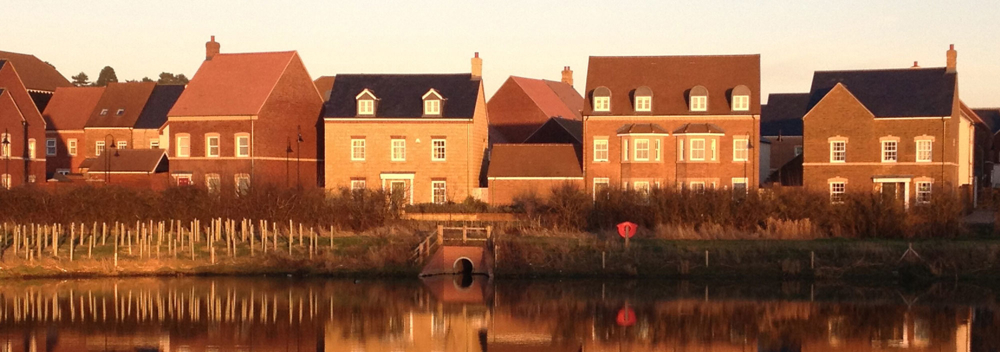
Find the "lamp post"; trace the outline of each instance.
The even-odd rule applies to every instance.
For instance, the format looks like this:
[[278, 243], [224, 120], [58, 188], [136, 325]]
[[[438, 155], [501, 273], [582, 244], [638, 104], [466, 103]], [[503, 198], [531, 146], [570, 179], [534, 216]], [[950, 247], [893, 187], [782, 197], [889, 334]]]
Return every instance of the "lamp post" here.
[[289, 156], [292, 151], [292, 149], [290, 145], [290, 139], [286, 138], [287, 147], [286, 148], [286, 188], [288, 188], [289, 184], [289, 174], [290, 176], [289, 167]]
[[301, 133], [301, 127], [299, 124], [298, 128], [297, 149], [296, 151], [297, 155], [297, 188], [302, 188], [301, 179], [301, 167], [300, 163], [301, 159], [301, 144], [304, 140]]
[[[114, 156], [119, 156], [117, 149], [115, 145], [116, 142], [114, 136], [111, 134], [107, 134], [105, 137], [105, 142], [106, 146], [103, 152], [105, 156], [105, 180], [106, 184], [110, 184], [110, 172], [111, 164], [110, 166], [111, 159], [111, 155], [109, 152], [108, 148], [116, 149]], [[109, 136], [111, 138], [111, 142], [109, 145], [107, 142]]]
[[8, 130], [9, 129], [5, 128], [2, 142], [2, 147], [3, 155], [5, 162], [5, 172], [2, 180], [4, 188], [10, 188], [9, 166], [10, 154], [10, 143]]

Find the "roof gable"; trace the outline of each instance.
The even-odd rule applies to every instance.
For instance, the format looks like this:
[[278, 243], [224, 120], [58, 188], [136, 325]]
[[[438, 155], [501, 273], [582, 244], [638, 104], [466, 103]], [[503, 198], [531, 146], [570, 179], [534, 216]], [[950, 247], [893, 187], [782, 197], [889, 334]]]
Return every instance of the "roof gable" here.
[[839, 71], [815, 71], [810, 92], [809, 110], [813, 108], [820, 100], [838, 84], [842, 84], [853, 95], [877, 118], [951, 116], [957, 92], [956, 87], [957, 73], [949, 72], [944, 68], [911, 68], [907, 69]]
[[[102, 127], [116, 127], [127, 128], [134, 127], [156, 86], [155, 82], [132, 82], [122, 83], [115, 82], [109, 83], [86, 123], [85, 127], [89, 128]], [[120, 116], [118, 111], [122, 111]]]
[[283, 52], [221, 54], [215, 55], [212, 59], [204, 61], [168, 114], [170, 116], [245, 116], [258, 114], [291, 61], [299, 58], [295, 51]]
[[[598, 113], [613, 115], [635, 115], [632, 99], [633, 91], [642, 86], [648, 86], [652, 93], [651, 111], [645, 114], [660, 115], [743, 115], [760, 113], [760, 55], [721, 55], [717, 56], [656, 56], [634, 57], [590, 57], [583, 111], [583, 115], [594, 115], [590, 96], [597, 87], [607, 87], [611, 93], [611, 111]], [[733, 111], [731, 107], [731, 90], [740, 85], [748, 87], [751, 95], [749, 111]], [[697, 86], [704, 86], [708, 92], [707, 110], [703, 112], [690, 112], [688, 101], [690, 90]]]
[[764, 136], [801, 136], [803, 132], [802, 127], [802, 118], [808, 111], [810, 97], [810, 93], [786, 93], [782, 94], [770, 94], [766, 105], [761, 105], [761, 118], [760, 133]]
[[147, 102], [134, 126], [135, 128], [146, 129], [160, 129], [167, 121], [167, 117], [168, 113], [185, 89], [183, 85], [156, 85], [151, 93]]
[[580, 151], [572, 144], [495, 144], [491, 153], [488, 177], [552, 177], [556, 178], [575, 177], [582, 177], [583, 173], [580, 162], [581, 158]]
[[0, 60], [8, 60], [14, 63], [27, 90], [36, 90], [49, 92], [53, 92], [60, 87], [72, 87], [73, 85], [52, 66], [39, 59], [33, 55], [0, 51]]
[[[565, 83], [511, 76], [511, 80], [516, 83], [546, 117], [561, 117], [567, 119], [581, 119], [579, 108], [582, 104], [582, 97], [572, 87]], [[569, 87], [568, 91], [565, 87]]]
[[583, 121], [577, 120], [573, 120], [557, 117], [552, 117], [544, 124], [532, 133], [529, 137], [525, 139], [524, 143], [534, 144], [545, 143], [570, 143], [578, 145], [582, 144]]
[[336, 76], [324, 116], [328, 118], [353, 118], [357, 116], [357, 96], [366, 89], [372, 92], [378, 99], [373, 118], [423, 118], [423, 96], [432, 88], [443, 97], [441, 118], [463, 118], [470, 119], [474, 116], [481, 83], [480, 79], [473, 79], [470, 74], [418, 74], [414, 75], [398, 74], [342, 74]]
[[[98, 173], [107, 171], [113, 173], [157, 172], [164, 169], [162, 164], [166, 162], [166, 151], [161, 149], [115, 149], [116, 154], [109, 157], [102, 157], [92, 158], [88, 172], [93, 173]], [[110, 171], [108, 165], [110, 162]]]
[[7, 94], [10, 95], [17, 107], [23, 119], [30, 125], [38, 124], [38, 126], [44, 126], [45, 122], [34, 100], [31, 95], [25, 87], [15, 64], [4, 60], [0, 60], [0, 88], [4, 88]]
[[322, 76], [314, 80], [314, 84], [321, 95], [324, 101], [328, 100], [335, 80], [335, 76]]
[[104, 87], [61, 87], [56, 89], [55, 93], [43, 113], [43, 117], [46, 121], [48, 130], [82, 130], [91, 116], [99, 101], [105, 89]]

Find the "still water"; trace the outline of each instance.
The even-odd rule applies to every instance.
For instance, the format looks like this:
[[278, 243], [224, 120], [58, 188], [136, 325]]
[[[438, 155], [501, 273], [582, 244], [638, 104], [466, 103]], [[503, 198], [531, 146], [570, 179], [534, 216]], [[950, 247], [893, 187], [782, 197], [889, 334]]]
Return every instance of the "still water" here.
[[0, 352], [73, 351], [602, 351], [993, 351], [1000, 348], [1000, 318], [995, 289], [945, 282], [924, 287], [855, 286], [838, 283], [759, 282], [613, 281], [497, 281], [441, 277], [425, 280], [368, 281], [282, 278], [144, 278], [14, 281], [0, 281]]

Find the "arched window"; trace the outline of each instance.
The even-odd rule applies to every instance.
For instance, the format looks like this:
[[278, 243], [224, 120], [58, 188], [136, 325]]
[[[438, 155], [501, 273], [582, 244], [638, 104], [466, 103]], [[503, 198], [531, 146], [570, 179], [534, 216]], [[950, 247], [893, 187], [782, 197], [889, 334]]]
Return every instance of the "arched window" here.
[[690, 111], [707, 111], [708, 91], [705, 87], [699, 85], [694, 87], [690, 90], [689, 97], [689, 105]]
[[634, 110], [637, 112], [651, 112], [652, 96], [652, 92], [650, 88], [646, 86], [640, 86], [635, 90], [634, 95]]
[[375, 116], [377, 98], [371, 90], [365, 89], [356, 96], [357, 104], [357, 116]]
[[733, 88], [732, 93], [732, 111], [750, 111], [750, 92], [749, 88], [744, 85], [740, 85]]
[[592, 92], [593, 100], [593, 110], [596, 112], [609, 112], [611, 103], [611, 91], [606, 87], [602, 86], [597, 88]]

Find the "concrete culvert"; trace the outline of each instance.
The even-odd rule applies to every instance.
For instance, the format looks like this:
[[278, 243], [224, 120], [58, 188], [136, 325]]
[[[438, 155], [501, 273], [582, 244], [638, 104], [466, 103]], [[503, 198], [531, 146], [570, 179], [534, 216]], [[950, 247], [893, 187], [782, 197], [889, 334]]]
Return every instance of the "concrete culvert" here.
[[472, 276], [474, 268], [473, 264], [470, 259], [465, 258], [461, 258], [455, 261], [454, 268], [456, 273], [468, 276]]

